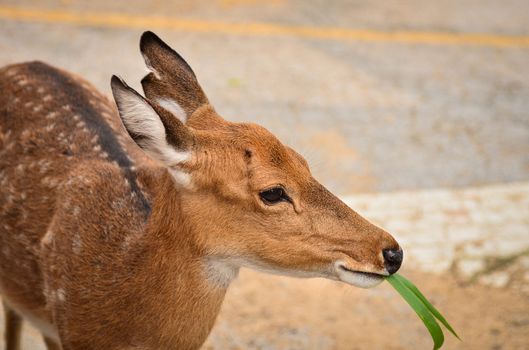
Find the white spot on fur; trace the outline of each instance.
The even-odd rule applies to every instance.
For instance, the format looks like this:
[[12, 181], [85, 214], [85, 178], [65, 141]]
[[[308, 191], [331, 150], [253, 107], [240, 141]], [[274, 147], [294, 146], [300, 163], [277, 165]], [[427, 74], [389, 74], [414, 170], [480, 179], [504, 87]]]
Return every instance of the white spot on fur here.
[[51, 162], [50, 162], [45, 159], [42, 159], [37, 162], [37, 163], [41, 170], [40, 172], [42, 173], [46, 171], [51, 164]]
[[80, 208], [77, 206], [75, 206], [72, 211], [73, 215], [75, 216], [79, 215], [80, 211]]
[[47, 114], [45, 118], [48, 119], [53, 119], [59, 114], [56, 112], [51, 112]]
[[71, 111], [71, 106], [69, 105], [63, 105], [61, 108], [66, 111]]
[[42, 110], [43, 106], [42, 105], [38, 105], [34, 107], [33, 110], [34, 112], [38, 112]]
[[127, 207], [127, 203], [125, 199], [123, 197], [119, 197], [119, 199], [112, 201], [111, 206], [113, 210], [119, 210]]
[[95, 152], [100, 152], [101, 150], [101, 146], [99, 145], [95, 145], [97, 146], [94, 146], [92, 150]]
[[168, 111], [184, 123], [187, 121], [187, 116], [185, 112], [181, 106], [175, 101], [171, 99], [165, 98], [158, 98], [157, 100], [156, 98], [156, 103], [160, 105], [160, 106]]
[[109, 158], [108, 157], [108, 153], [106, 152], [102, 152], [98, 155], [101, 157], [105, 159]]
[[47, 132], [49, 132], [53, 130], [55, 126], [55, 125], [56, 124], [52, 123], [50, 124], [45, 128]]
[[41, 244], [47, 245], [51, 244], [54, 238], [54, 232], [50, 230], [48, 230], [45, 234], [41, 240]]
[[128, 235], [126, 236], [125, 237], [121, 246], [124, 251], [128, 250], [133, 243], [139, 240], [142, 236], [141, 230], [140, 232], [136, 232]]
[[45, 91], [43, 87], [39, 87], [37, 90], [38, 93], [41, 94], [45, 92], [43, 91]]
[[15, 68], [13, 68], [9, 69], [6, 73], [7, 78], [8, 77], [11, 77], [17, 74], [18, 72], [19, 71]]
[[42, 184], [49, 187], [53, 187], [57, 186], [57, 181], [53, 178], [46, 176], [47, 177], [43, 177], [41, 181]]
[[44, 96], [42, 100], [45, 102], [47, 102], [51, 101], [53, 97], [51, 97], [53, 96], [49, 94], [45, 96]]
[[23, 79], [19, 80], [17, 83], [17, 85], [22, 86], [24, 86], [28, 84], [27, 80]]
[[75, 254], [80, 254], [82, 249], [82, 242], [81, 238], [79, 234], [75, 234], [73, 238], [72, 245], [72, 250], [74, 253]]
[[84, 121], [79, 121], [76, 125], [77, 128], [82, 128], [84, 129], [86, 125]]
[[34, 102], [30, 101], [28, 103], [27, 101], [24, 105], [25, 108], [31, 108], [34, 104]]
[[64, 302], [66, 299], [66, 292], [61, 288], [60, 288], [56, 290], [56, 294], [59, 301]]

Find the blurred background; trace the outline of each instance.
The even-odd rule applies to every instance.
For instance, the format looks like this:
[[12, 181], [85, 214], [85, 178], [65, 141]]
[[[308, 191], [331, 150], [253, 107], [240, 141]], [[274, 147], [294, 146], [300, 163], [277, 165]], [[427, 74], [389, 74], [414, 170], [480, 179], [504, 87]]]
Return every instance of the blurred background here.
[[[220, 114], [233, 121], [252, 121], [262, 124], [307, 158], [316, 177], [354, 209], [391, 232], [405, 249], [404, 275], [414, 281], [451, 322], [463, 339], [462, 343], [448, 336], [446, 349], [529, 349], [529, 2], [524, 0], [494, 0], [312, 1], [292, 0], [104, 1], [0, 0], [0, 65], [38, 59], [79, 74], [108, 94], [111, 74], [119, 74], [136, 89], [146, 71], [137, 46], [143, 30], [153, 30], [189, 61], [209, 98]], [[296, 280], [243, 270], [229, 291], [219, 319], [204, 349], [430, 349], [431, 339], [411, 309], [387, 283], [367, 291], [324, 280]], [[44, 349], [37, 331], [26, 326], [23, 349]]]

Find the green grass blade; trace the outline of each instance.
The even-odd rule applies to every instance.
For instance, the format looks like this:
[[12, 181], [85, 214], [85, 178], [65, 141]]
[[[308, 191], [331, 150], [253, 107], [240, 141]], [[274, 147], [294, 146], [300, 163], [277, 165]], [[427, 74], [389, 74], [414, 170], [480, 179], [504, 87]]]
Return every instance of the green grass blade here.
[[401, 280], [395, 277], [395, 275], [392, 275], [386, 278], [386, 279], [408, 303], [416, 313], [429, 331], [434, 343], [434, 350], [440, 349], [444, 342], [444, 335], [439, 325], [436, 320], [432, 315], [427, 307], [423, 304], [422, 300], [418, 298], [416, 294], [409, 289]]
[[423, 303], [433, 315], [435, 317], [457, 338], [461, 340], [455, 331], [444, 317], [440, 313], [426, 298], [413, 283], [401, 275], [395, 274], [393, 278], [400, 280], [402, 284], [403, 284], [417, 296]]

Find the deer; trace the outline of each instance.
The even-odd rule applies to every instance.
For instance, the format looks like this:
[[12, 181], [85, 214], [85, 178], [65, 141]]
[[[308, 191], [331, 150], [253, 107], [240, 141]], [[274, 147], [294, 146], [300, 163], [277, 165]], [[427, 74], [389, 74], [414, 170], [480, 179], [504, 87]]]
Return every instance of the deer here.
[[6, 350], [19, 349], [22, 321], [28, 321], [41, 332], [48, 349], [200, 349], [213, 327], [230, 283], [236, 278], [241, 267], [269, 273], [304, 278], [321, 277], [364, 288], [374, 287], [400, 268], [403, 257], [402, 249], [391, 235], [353, 211], [314, 178], [304, 158], [258, 124], [230, 122], [221, 117], [211, 105], [189, 64], [153, 32], [144, 32], [140, 40], [140, 50], [149, 72], [141, 81], [144, 97], [115, 75], [111, 78], [112, 101], [81, 77], [38, 61], [10, 65], [0, 69], [0, 292], [5, 313]]

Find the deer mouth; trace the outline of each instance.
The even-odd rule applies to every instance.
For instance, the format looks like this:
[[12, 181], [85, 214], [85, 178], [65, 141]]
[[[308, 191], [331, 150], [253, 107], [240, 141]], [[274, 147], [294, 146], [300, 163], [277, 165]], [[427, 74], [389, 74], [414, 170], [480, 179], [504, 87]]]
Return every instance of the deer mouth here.
[[371, 288], [379, 284], [384, 280], [385, 276], [381, 274], [370, 272], [361, 271], [348, 268], [343, 263], [338, 263], [335, 265], [337, 274], [339, 280], [346, 283], [357, 287], [364, 288]]

